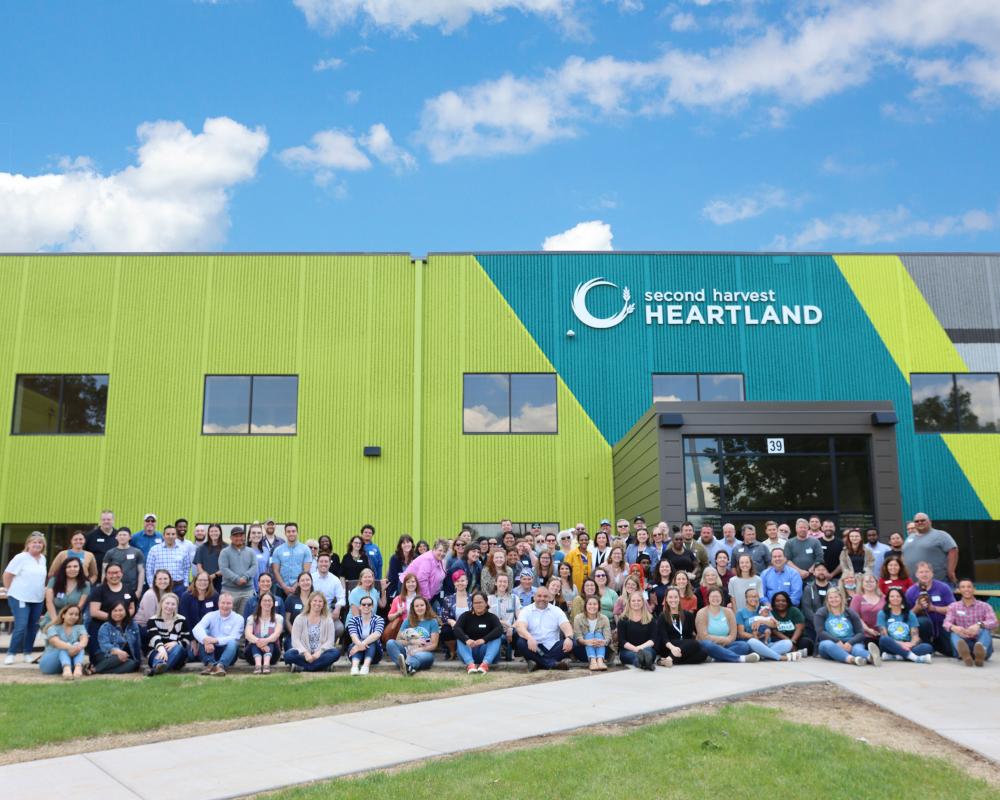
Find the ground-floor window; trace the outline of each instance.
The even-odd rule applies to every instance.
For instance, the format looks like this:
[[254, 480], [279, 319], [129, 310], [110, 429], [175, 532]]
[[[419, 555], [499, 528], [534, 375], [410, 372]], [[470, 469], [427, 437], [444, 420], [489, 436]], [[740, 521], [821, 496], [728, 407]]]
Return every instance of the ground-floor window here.
[[[473, 522], [471, 523], [463, 523], [462, 527], [471, 530], [474, 541], [480, 538], [491, 538], [495, 537], [499, 539], [502, 534], [500, 522]], [[531, 533], [532, 522], [512, 522], [512, 532], [519, 537], [525, 534]], [[560, 529], [558, 522], [539, 522], [542, 533], [557, 533]]]
[[23, 551], [28, 536], [35, 531], [43, 533], [46, 538], [46, 558], [49, 564], [57, 553], [69, 547], [69, 540], [73, 533], [80, 530], [86, 533], [96, 526], [95, 522], [69, 524], [63, 523], [13, 523], [0, 525], [0, 570], [4, 567], [14, 555]]
[[933, 518], [934, 527], [949, 532], [958, 544], [959, 553], [958, 576], [971, 576], [978, 583], [1000, 584], [1000, 520], [941, 520]]

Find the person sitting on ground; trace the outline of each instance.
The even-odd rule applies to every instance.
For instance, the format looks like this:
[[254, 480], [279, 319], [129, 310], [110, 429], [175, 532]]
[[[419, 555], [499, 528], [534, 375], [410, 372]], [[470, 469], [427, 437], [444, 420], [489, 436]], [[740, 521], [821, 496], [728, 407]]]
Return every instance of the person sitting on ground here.
[[958, 583], [959, 599], [948, 606], [943, 624], [944, 630], [950, 632], [953, 651], [966, 665], [981, 667], [992, 656], [993, 650], [992, 636], [998, 625], [996, 614], [987, 602], [976, 600], [974, 583], [971, 579], [963, 579]]
[[730, 596], [718, 572], [715, 568], [710, 566], [704, 569], [698, 589], [695, 593], [698, 606], [700, 608], [707, 604], [707, 594], [710, 589], [718, 587], [723, 591], [723, 605], [732, 608]]
[[798, 661], [805, 655], [805, 651], [794, 650], [791, 639], [776, 637], [777, 622], [770, 612], [770, 607], [761, 605], [759, 596], [754, 588], [746, 591], [746, 607], [736, 613], [737, 631], [737, 639], [746, 643], [752, 652], [756, 653], [763, 659], [774, 661]]
[[[696, 614], [699, 607], [699, 599], [694, 590], [689, 574], [682, 570], [675, 573], [672, 585], [678, 589], [681, 595], [681, 604], [683, 609]], [[723, 598], [728, 597], [723, 589]]]
[[376, 579], [375, 572], [370, 568], [361, 569], [357, 585], [348, 593], [348, 602], [351, 608], [351, 614], [357, 614], [359, 607], [359, 602], [362, 597], [366, 596], [372, 599], [376, 610], [383, 607], [386, 602], [385, 588]]
[[[337, 637], [334, 622], [330, 616], [325, 597], [321, 592], [313, 592], [308, 599], [305, 610], [297, 616], [293, 625], [290, 639], [291, 645], [284, 653], [284, 660], [292, 673], [300, 670], [309, 672], [326, 671], [339, 659], [341, 652], [336, 646]], [[366, 597], [362, 602], [367, 609], [371, 609], [373, 601]], [[374, 617], [381, 622], [381, 617]]]
[[[526, 607], [532, 603], [536, 589], [534, 582], [534, 573], [530, 570], [522, 570], [518, 576], [517, 583], [513, 590], [513, 594], [517, 600], [520, 607]], [[559, 581], [558, 577], [554, 577], [549, 580]]]
[[233, 597], [224, 591], [218, 598], [218, 610], [207, 613], [192, 631], [194, 638], [198, 641], [203, 665], [202, 675], [226, 676], [226, 670], [235, 662], [238, 652], [238, 646], [245, 628], [245, 619], [233, 611]]
[[40, 629], [45, 630], [51, 622], [57, 619], [62, 608], [68, 605], [76, 605], [83, 615], [92, 585], [84, 578], [82, 562], [76, 558], [66, 558], [47, 582], [45, 593], [45, 613], [39, 622]]
[[519, 654], [526, 660], [529, 671], [539, 668], [547, 670], [552, 669], [567, 669], [568, 665], [563, 660], [572, 652], [573, 630], [564, 612], [560, 609], [550, 604], [551, 594], [549, 587], [537, 587], [533, 603], [521, 609], [515, 624], [517, 635], [516, 646]]
[[[505, 630], [499, 617], [490, 610], [491, 598], [478, 591], [471, 596], [472, 608], [460, 617], [454, 631], [457, 642], [458, 655], [469, 674], [479, 673], [486, 674], [498, 656], [501, 643], [505, 636]], [[497, 583], [506, 583], [508, 577], [500, 572]]]
[[879, 582], [879, 589], [883, 595], [887, 595], [890, 588], [899, 588], [905, 593], [913, 583], [903, 561], [902, 557], [887, 553], [883, 560]]
[[97, 563], [94, 554], [85, 549], [86, 537], [82, 530], [77, 530], [71, 535], [69, 548], [58, 553], [51, 562], [48, 573], [48, 578], [54, 577], [67, 559], [74, 559], [80, 561], [82, 568], [82, 576], [89, 584], [96, 585], [99, 576]]
[[[430, 669], [434, 662], [434, 653], [438, 645], [441, 626], [437, 616], [426, 600], [419, 596], [414, 599], [407, 617], [401, 627], [396, 639], [390, 639], [386, 644], [386, 653], [395, 662], [403, 676], [412, 676], [418, 671]], [[459, 628], [462, 620], [472, 615], [470, 611], [461, 615], [455, 629], [456, 637], [460, 633]]]
[[745, 592], [750, 588], [755, 588], [760, 596], [763, 592], [763, 585], [761, 579], [757, 573], [753, 558], [748, 552], [736, 556], [736, 567], [734, 575], [729, 582], [728, 589], [733, 609], [737, 612], [745, 607]]
[[863, 624], [866, 644], [878, 641], [880, 634], [878, 622], [878, 615], [885, 605], [885, 599], [878, 587], [878, 581], [875, 575], [871, 573], [864, 573], [861, 578], [860, 591], [850, 600], [850, 608], [858, 614]]
[[612, 640], [610, 624], [601, 611], [600, 599], [596, 593], [588, 596], [583, 605], [584, 610], [574, 617], [573, 626], [577, 658], [589, 660], [590, 671], [607, 671], [605, 657]]
[[[490, 553], [488, 561], [480, 576], [480, 584], [483, 592], [488, 595], [495, 593], [497, 575], [504, 574], [508, 576], [509, 586], [513, 581], [513, 569], [506, 565], [506, 553], [498, 547]], [[552, 568], [551, 553], [546, 560], [550, 573]]]
[[639, 592], [633, 592], [628, 595], [628, 604], [626, 610], [617, 620], [617, 633], [620, 659], [623, 664], [647, 670], [655, 670], [656, 654], [656, 627], [647, 604]]
[[177, 595], [171, 592], [163, 595], [156, 614], [147, 623], [147, 636], [149, 651], [147, 675], [161, 674], [166, 671], [182, 669], [188, 658], [191, 635], [186, 619], [178, 613], [179, 603]]
[[580, 592], [570, 605], [570, 609], [568, 618], [575, 620], [578, 615], [584, 613], [585, 605], [586, 600], [590, 597], [599, 597], [597, 583], [592, 577], [587, 577], [582, 583]]
[[58, 613], [54, 621], [43, 630], [46, 641], [46, 647], [39, 661], [39, 667], [42, 674], [57, 675], [61, 671], [64, 679], [80, 679], [83, 673], [88, 637], [87, 630], [81, 623], [81, 611], [77, 605], [66, 605]]
[[931, 644], [919, 642], [919, 625], [916, 617], [906, 606], [903, 590], [898, 587], [891, 587], [887, 594], [885, 607], [879, 612], [877, 621], [880, 632], [879, 642], [882, 660], [906, 660], [918, 663], [930, 663], [933, 651]]
[[489, 609], [499, 620], [503, 632], [501, 645], [506, 645], [506, 660], [510, 661], [515, 647], [514, 641], [516, 637], [514, 626], [516, 618], [521, 608], [519, 598], [510, 591], [509, 581], [506, 575], [501, 573], [497, 577], [495, 593], [488, 596]]
[[252, 616], [247, 618], [244, 633], [246, 643], [245, 652], [246, 660], [254, 666], [254, 674], [271, 674], [271, 664], [277, 661], [280, 651], [280, 641], [284, 624], [282, 617], [275, 612], [275, 603], [273, 595], [266, 593], [260, 597]]
[[446, 658], [450, 660], [454, 659], [456, 655], [456, 636], [454, 630], [459, 618], [471, 608], [471, 596], [468, 591], [468, 576], [462, 569], [456, 569], [452, 574], [451, 579], [455, 589], [453, 593], [446, 595], [441, 605], [441, 619], [443, 623], [441, 637], [446, 647]]
[[717, 661], [749, 663], [759, 661], [761, 656], [751, 651], [748, 644], [737, 640], [737, 627], [735, 615], [732, 610], [722, 605], [723, 596], [721, 588], [718, 587], [709, 591], [706, 606], [698, 611], [695, 617], [695, 624], [698, 640], [707, 655]]
[[656, 617], [656, 635], [654, 639], [657, 645], [657, 652], [660, 657], [659, 665], [668, 667], [676, 664], [687, 664], [702, 663], [708, 657], [696, 638], [695, 615], [683, 609], [681, 602], [681, 592], [675, 587], [670, 587], [665, 594], [662, 613]]
[[825, 606], [817, 612], [814, 624], [819, 636], [817, 650], [821, 656], [828, 659], [860, 666], [870, 663], [876, 666], [881, 666], [881, 652], [877, 644], [872, 643], [865, 647], [863, 623], [857, 613], [849, 608], [843, 591], [839, 587], [828, 590]]
[[102, 624], [98, 632], [99, 655], [93, 664], [95, 672], [99, 674], [127, 674], [137, 670], [142, 660], [142, 650], [140, 630], [135, 621], [129, 616], [127, 608], [124, 603], [117, 603], [111, 609], [108, 620]]
[[358, 613], [350, 615], [346, 628], [352, 644], [347, 652], [352, 663], [351, 675], [368, 675], [372, 664], [377, 664], [381, 659], [382, 654], [381, 637], [384, 627], [384, 619], [375, 613], [374, 602], [370, 596], [363, 596], [358, 603]]
[[789, 596], [786, 592], [779, 591], [774, 594], [771, 605], [771, 615], [776, 623], [771, 635], [772, 639], [782, 640], [786, 639], [792, 642], [792, 652], [799, 652], [799, 658], [813, 654], [815, 648], [814, 641], [806, 635], [806, 621], [803, 612], [793, 605]]
[[[162, 596], [168, 592], [173, 593], [173, 580], [168, 570], [161, 569], [154, 572], [152, 585], [143, 593], [140, 599], [134, 617], [137, 625], [144, 627], [152, 617], [156, 615]], [[181, 613], [184, 613], [183, 606], [183, 598], [187, 593], [187, 589], [181, 596]]]
[[907, 604], [917, 617], [919, 625], [919, 633], [921, 641], [931, 644], [937, 652], [949, 657], [954, 655], [950, 633], [942, 627], [948, 608], [955, 600], [951, 588], [945, 583], [934, 578], [933, 568], [926, 560], [918, 563], [915, 572], [916, 581], [906, 592], [905, 596]]

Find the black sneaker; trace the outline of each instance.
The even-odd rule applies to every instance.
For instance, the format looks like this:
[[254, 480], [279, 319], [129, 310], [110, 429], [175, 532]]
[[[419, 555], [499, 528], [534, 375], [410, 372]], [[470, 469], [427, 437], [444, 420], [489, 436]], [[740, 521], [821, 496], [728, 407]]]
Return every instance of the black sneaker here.
[[526, 663], [527, 668], [527, 672], [532, 672], [536, 670], [538, 666], [537, 663], [531, 660], [527, 660]]

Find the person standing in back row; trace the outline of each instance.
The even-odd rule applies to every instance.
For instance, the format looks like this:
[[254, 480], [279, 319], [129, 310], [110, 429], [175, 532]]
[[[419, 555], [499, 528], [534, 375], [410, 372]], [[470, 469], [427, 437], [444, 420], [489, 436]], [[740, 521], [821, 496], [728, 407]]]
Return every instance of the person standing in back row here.
[[86, 534], [84, 549], [93, 554], [100, 573], [97, 580], [102, 579], [104, 558], [107, 552], [116, 546], [114, 519], [114, 514], [109, 508], [101, 511], [99, 525]]
[[299, 575], [303, 572], [310, 572], [312, 567], [311, 552], [308, 547], [298, 541], [298, 528], [296, 522], [287, 522], [284, 529], [287, 541], [279, 545], [273, 550], [270, 562], [273, 576], [277, 584], [278, 593], [283, 598], [295, 592]]
[[956, 542], [947, 532], [933, 528], [931, 520], [925, 512], [919, 512], [912, 518], [916, 530], [908, 535], [903, 545], [903, 556], [907, 569], [914, 574], [920, 561], [930, 563], [935, 580], [945, 582], [954, 587], [956, 583], [956, 570], [959, 554]]

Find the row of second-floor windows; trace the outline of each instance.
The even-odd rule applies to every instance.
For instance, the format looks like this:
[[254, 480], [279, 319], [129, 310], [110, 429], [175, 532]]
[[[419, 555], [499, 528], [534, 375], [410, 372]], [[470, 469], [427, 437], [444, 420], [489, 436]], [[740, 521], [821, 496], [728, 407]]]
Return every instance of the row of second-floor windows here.
[[1000, 373], [916, 373], [910, 375], [915, 431], [920, 432], [949, 433], [974, 433], [979, 432], [994, 433], [1000, 431]]

